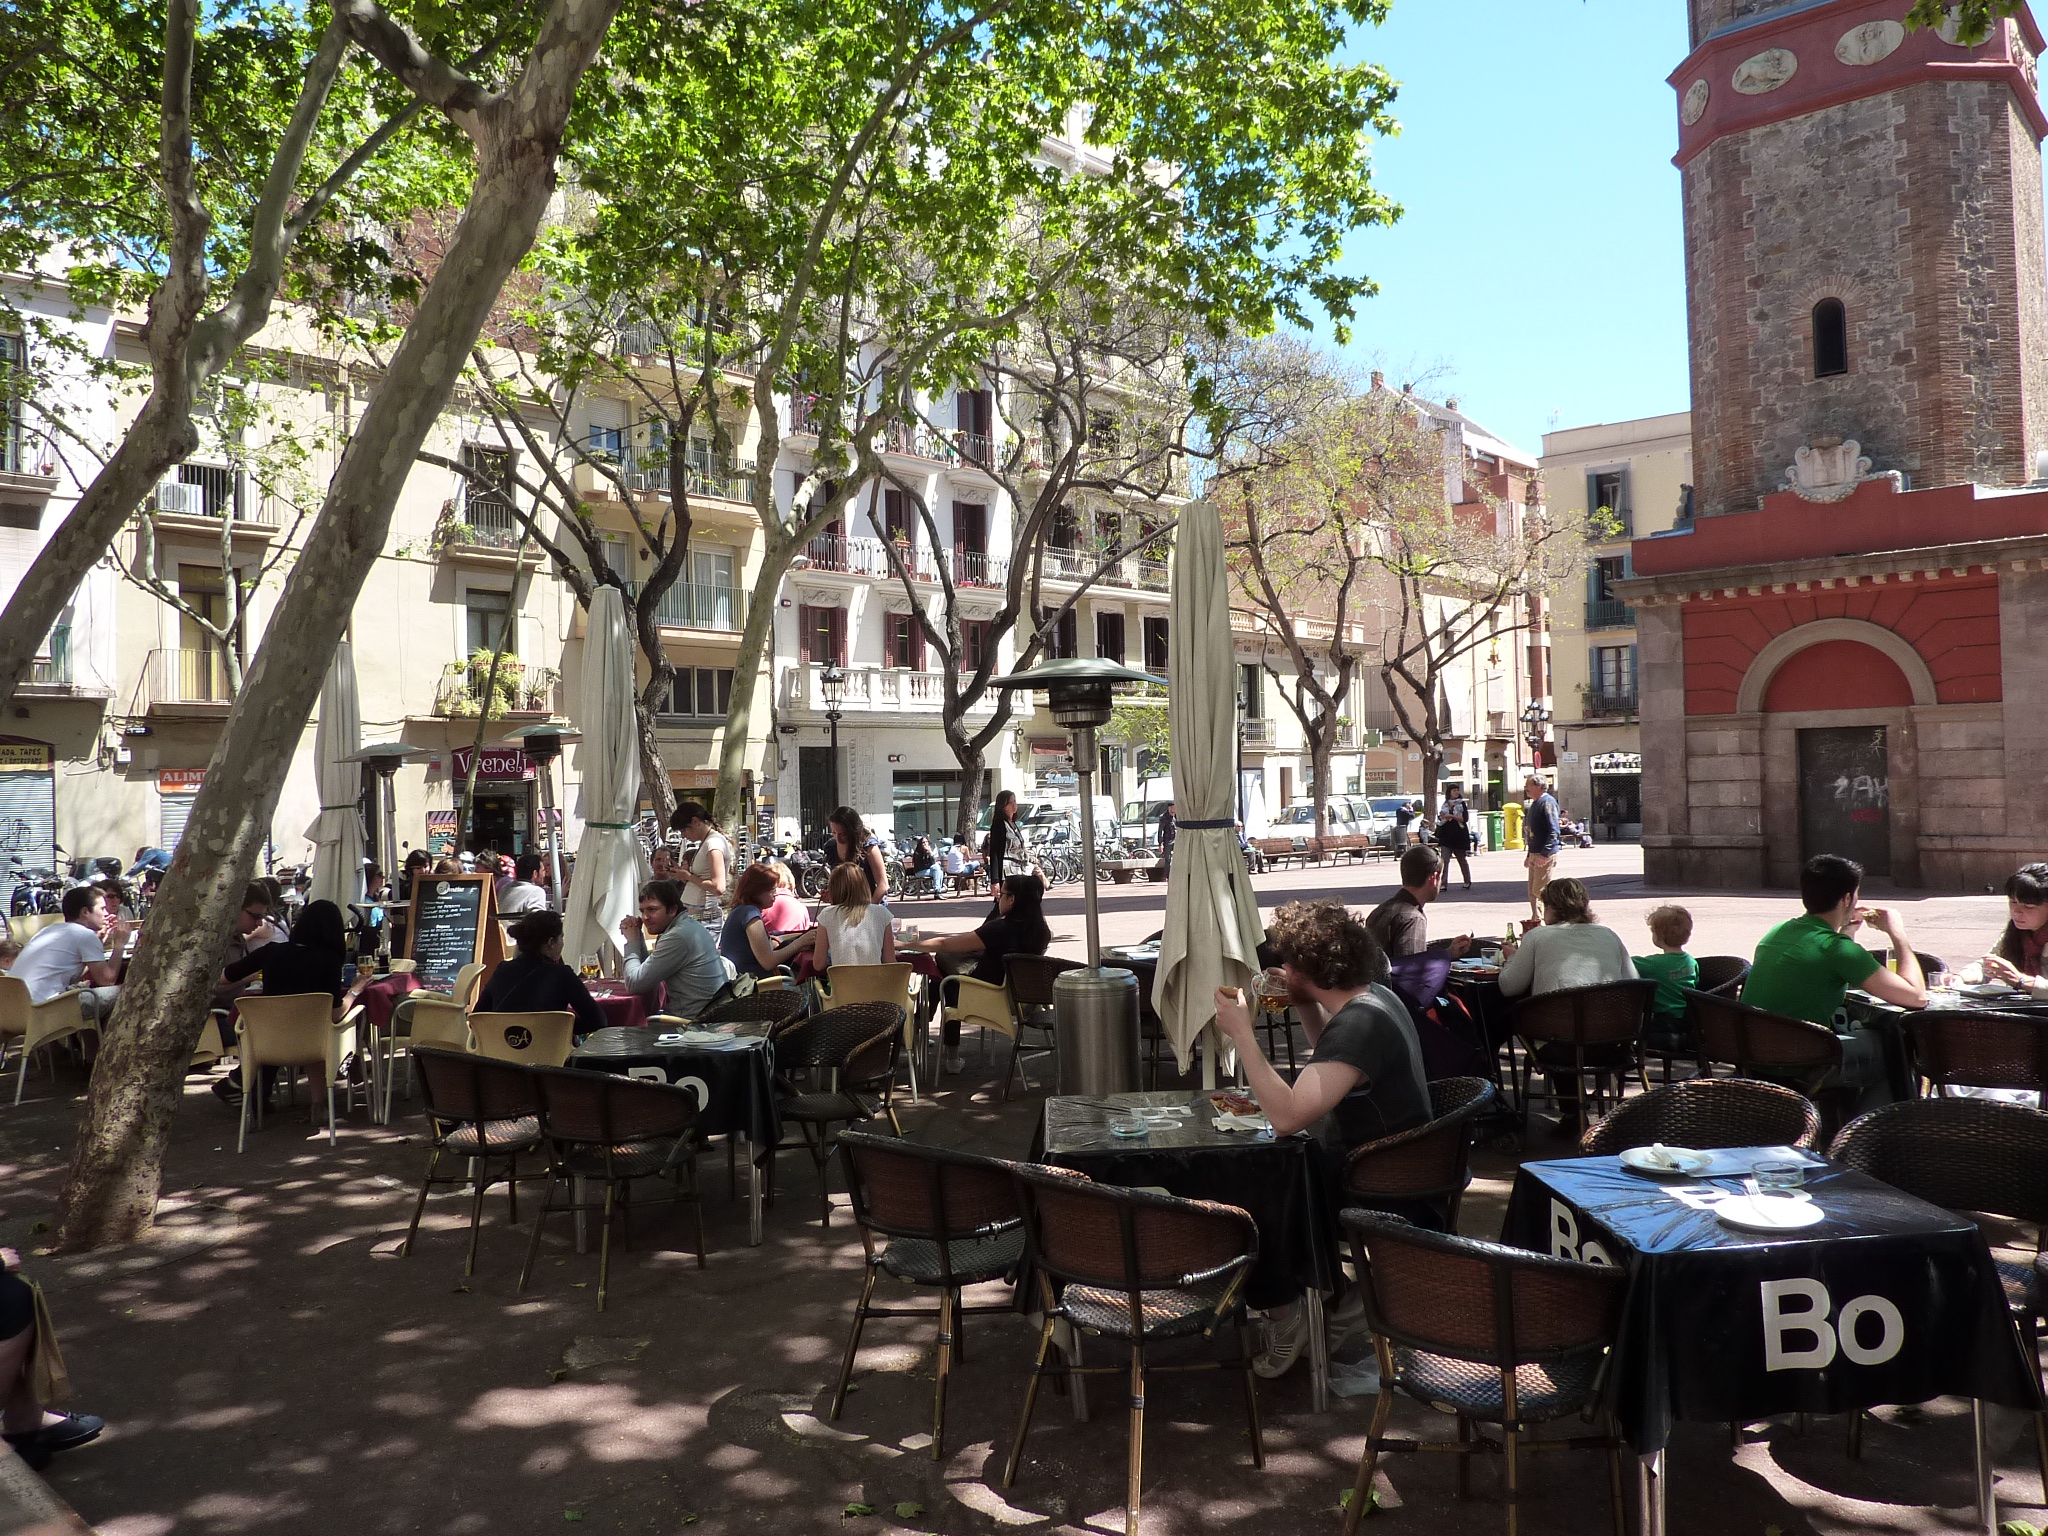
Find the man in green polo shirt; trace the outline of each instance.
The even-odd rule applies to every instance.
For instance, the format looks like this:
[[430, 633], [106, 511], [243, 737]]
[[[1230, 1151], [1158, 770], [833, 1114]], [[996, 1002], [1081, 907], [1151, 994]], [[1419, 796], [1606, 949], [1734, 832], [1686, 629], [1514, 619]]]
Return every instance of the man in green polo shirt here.
[[[1841, 1039], [1842, 1063], [1817, 1084], [1798, 1084], [1806, 1091], [1825, 1090], [1845, 1096], [1840, 1115], [1845, 1121], [1891, 1100], [1882, 1038], [1869, 1030], [1836, 1023], [1847, 988], [1854, 986], [1902, 1008], [1923, 1009], [1929, 1000], [1921, 969], [1898, 914], [1885, 909], [1858, 907], [1862, 869], [1854, 860], [1823, 854], [1809, 861], [1801, 873], [1801, 896], [1806, 915], [1777, 925], [1760, 941], [1740, 1000], [1753, 1007], [1833, 1028]], [[1888, 937], [1899, 970], [1888, 970], [1853, 937], [1865, 921]]]
[[[1897, 912], [1858, 906], [1862, 869], [1854, 860], [1822, 854], [1809, 861], [1801, 873], [1801, 896], [1806, 915], [1771, 928], [1759, 944], [1740, 1000], [1752, 1007], [1833, 1027], [1847, 988], [1854, 986], [1903, 1008], [1924, 1009], [1929, 998], [1917, 956]], [[1853, 938], [1865, 921], [1888, 937], [1897, 965], [1895, 974]]]

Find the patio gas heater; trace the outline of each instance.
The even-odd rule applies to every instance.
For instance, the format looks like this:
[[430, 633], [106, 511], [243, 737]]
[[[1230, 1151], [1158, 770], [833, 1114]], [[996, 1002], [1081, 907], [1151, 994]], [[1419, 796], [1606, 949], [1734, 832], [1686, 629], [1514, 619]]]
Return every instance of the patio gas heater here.
[[995, 688], [1045, 690], [1054, 721], [1071, 732], [1080, 806], [1087, 967], [1058, 974], [1054, 982], [1059, 1094], [1098, 1095], [1133, 1091], [1139, 1086], [1139, 1037], [1137, 979], [1131, 970], [1101, 966], [1093, 782], [1097, 754], [1096, 730], [1110, 720], [1117, 683], [1162, 683], [1164, 679], [1102, 659], [1056, 660], [990, 683]]
[[[395, 822], [394, 779], [398, 768], [404, 765], [429, 761], [434, 756], [433, 752], [396, 742], [369, 745], [344, 760], [368, 765], [376, 775], [377, 782], [372, 835], [376, 860], [395, 889], [401, 861], [398, 856]], [[388, 960], [391, 924], [387, 921], [380, 930], [380, 947]], [[392, 905], [387, 899], [382, 905]]]
[[581, 733], [573, 728], [557, 724], [536, 724], [508, 732], [505, 739], [516, 741], [535, 762], [541, 791], [543, 825], [547, 832], [551, 879], [550, 908], [558, 912], [563, 910], [562, 828], [557, 822], [553, 791], [553, 767], [564, 747], [582, 741]]

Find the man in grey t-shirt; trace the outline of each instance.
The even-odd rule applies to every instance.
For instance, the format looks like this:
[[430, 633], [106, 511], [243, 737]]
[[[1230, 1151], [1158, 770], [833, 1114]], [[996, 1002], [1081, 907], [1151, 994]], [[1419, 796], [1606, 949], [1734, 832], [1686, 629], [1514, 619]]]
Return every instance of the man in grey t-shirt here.
[[[676, 882], [656, 879], [643, 886], [639, 895], [640, 917], [624, 919], [620, 927], [626, 942], [622, 978], [630, 991], [650, 996], [666, 983], [665, 1012], [683, 1018], [694, 1018], [733, 974], [717, 951], [708, 931], [699, 922], [681, 921], [682, 891]], [[648, 934], [656, 938], [651, 952], [646, 944]]]

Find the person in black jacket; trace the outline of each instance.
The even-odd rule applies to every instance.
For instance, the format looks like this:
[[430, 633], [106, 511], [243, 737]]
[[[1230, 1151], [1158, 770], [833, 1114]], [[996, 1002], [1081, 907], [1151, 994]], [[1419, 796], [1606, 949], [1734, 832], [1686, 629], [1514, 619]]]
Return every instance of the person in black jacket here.
[[[285, 941], [266, 944], [225, 967], [224, 980], [231, 985], [259, 975], [265, 997], [326, 993], [333, 999], [333, 1017], [339, 1020], [352, 993], [345, 982], [346, 928], [338, 905], [323, 900], [307, 904]], [[239, 1104], [242, 1094], [239, 1070], [213, 1084], [213, 1092], [229, 1104]], [[263, 1068], [263, 1091], [267, 1095], [276, 1080], [276, 1067]]]
[[496, 967], [482, 993], [476, 1009], [481, 1012], [538, 1012], [568, 1010], [575, 1014], [574, 1034], [577, 1039], [606, 1025], [606, 1016], [574, 969], [562, 960], [564, 928], [560, 914], [540, 909], [523, 915], [509, 928], [518, 952]]

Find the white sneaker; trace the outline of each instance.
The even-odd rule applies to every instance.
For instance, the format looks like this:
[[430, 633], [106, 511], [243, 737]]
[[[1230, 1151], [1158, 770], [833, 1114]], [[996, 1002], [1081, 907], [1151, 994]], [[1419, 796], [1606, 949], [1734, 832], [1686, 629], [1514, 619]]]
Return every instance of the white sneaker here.
[[948, 1073], [957, 1074], [964, 1072], [966, 1065], [964, 1055], [960, 1053], [953, 1053], [945, 1057], [943, 1063], [943, 1070]]
[[1351, 1335], [1364, 1327], [1366, 1323], [1365, 1313], [1361, 1291], [1355, 1286], [1349, 1288], [1341, 1301], [1328, 1311], [1326, 1318], [1326, 1333], [1329, 1351], [1334, 1352]]
[[1277, 1309], [1267, 1314], [1264, 1345], [1253, 1361], [1253, 1371], [1262, 1379], [1275, 1379], [1285, 1374], [1298, 1360], [1308, 1340], [1307, 1310], [1305, 1304], [1298, 1302], [1285, 1310]]

